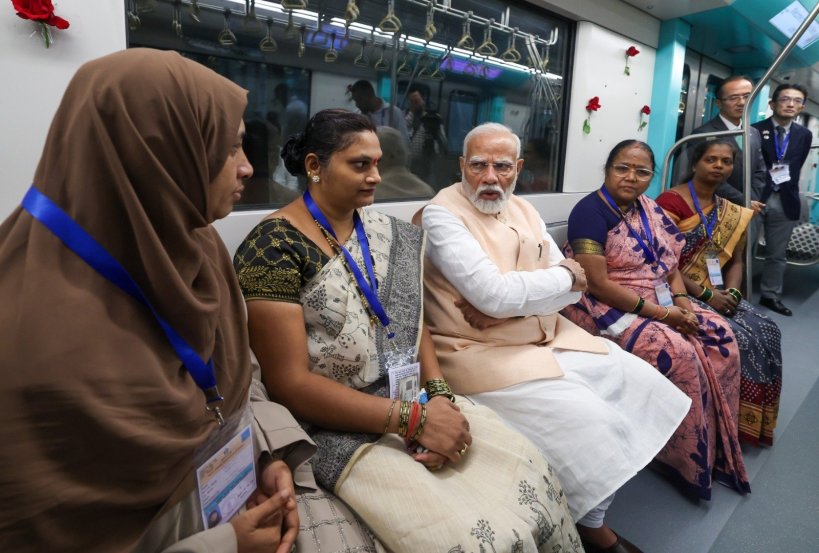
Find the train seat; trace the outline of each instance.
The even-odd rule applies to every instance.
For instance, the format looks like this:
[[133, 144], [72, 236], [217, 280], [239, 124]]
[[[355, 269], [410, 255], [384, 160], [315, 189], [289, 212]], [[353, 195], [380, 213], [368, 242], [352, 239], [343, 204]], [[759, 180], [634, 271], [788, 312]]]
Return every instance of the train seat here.
[[[810, 222], [803, 222], [793, 229], [786, 251], [787, 264], [801, 266], [813, 265], [819, 263], [819, 226]], [[755, 251], [755, 258], [759, 260], [765, 260], [765, 254], [764, 245], [761, 241]], [[809, 193], [804, 195], [808, 201], [819, 201], [819, 194], [815, 193]], [[808, 213], [804, 206], [803, 204], [803, 212]]]

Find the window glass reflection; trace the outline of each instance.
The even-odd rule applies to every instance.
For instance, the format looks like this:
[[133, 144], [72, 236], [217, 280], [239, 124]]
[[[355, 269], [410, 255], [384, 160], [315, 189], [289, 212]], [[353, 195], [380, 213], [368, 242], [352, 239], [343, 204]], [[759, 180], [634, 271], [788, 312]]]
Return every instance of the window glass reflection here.
[[[490, 120], [504, 123], [521, 137], [524, 168], [518, 179], [518, 193], [558, 191], [562, 168], [568, 55], [573, 25], [529, 3], [488, 0], [453, 0], [449, 12], [430, 12], [427, 1], [395, 0], [395, 15], [402, 24], [398, 35], [378, 29], [385, 15], [385, 3], [377, 0], [355, 0], [359, 10], [354, 21], [345, 20], [345, 2], [310, 2], [306, 9], [284, 10], [279, 3], [260, 0], [248, 3], [254, 8], [247, 14], [244, 0], [213, 0], [197, 3], [199, 10], [195, 21], [189, 2], [183, 0], [175, 17], [173, 0], [126, 0], [126, 8], [138, 14], [138, 24], [129, 18], [128, 45], [177, 50], [238, 83], [249, 91], [246, 119], [247, 135], [245, 149], [256, 171], [237, 209], [270, 208], [286, 203], [304, 191], [304, 181], [288, 173], [278, 157], [285, 140], [302, 129], [309, 116], [325, 108], [340, 108], [363, 112], [378, 126], [384, 158], [379, 166], [383, 184], [376, 201], [426, 198], [460, 178], [459, 163], [464, 135], [476, 125]], [[451, 16], [472, 11], [471, 18]]]

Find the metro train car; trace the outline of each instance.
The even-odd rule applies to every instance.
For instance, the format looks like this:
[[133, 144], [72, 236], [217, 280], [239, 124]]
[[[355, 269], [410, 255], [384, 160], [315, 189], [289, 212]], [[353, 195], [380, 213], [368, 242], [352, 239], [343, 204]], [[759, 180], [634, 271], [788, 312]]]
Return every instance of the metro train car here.
[[[0, 152], [5, 178], [0, 194], [0, 214], [4, 219], [19, 204], [31, 182], [50, 123], [68, 81], [82, 63], [114, 51], [140, 47], [173, 50], [216, 71], [249, 91], [244, 149], [255, 171], [233, 213], [214, 224], [231, 254], [261, 218], [299, 196], [306, 189], [306, 177], [288, 173], [280, 156], [283, 143], [321, 109], [338, 108], [376, 113], [376, 125], [396, 129], [399, 140], [381, 143], [385, 161], [400, 167], [404, 180], [383, 179], [373, 208], [408, 221], [438, 191], [461, 179], [459, 162], [466, 134], [479, 123], [500, 122], [521, 138], [523, 163], [514, 191], [535, 206], [558, 245], [566, 244], [568, 219], [573, 206], [603, 183], [605, 159], [614, 145], [627, 138], [645, 141], [654, 151], [657, 163], [647, 194], [652, 197], [683, 181], [687, 172], [684, 138], [717, 116], [726, 101], [746, 107], [747, 125], [765, 120], [774, 113], [773, 93], [781, 85], [800, 86], [806, 91], [793, 121], [809, 130], [813, 140], [799, 176], [801, 215], [788, 243], [782, 302], [793, 312], [791, 317], [760, 306], [782, 331], [783, 385], [773, 446], [741, 445], [752, 493], [745, 496], [716, 485], [710, 501], [691, 499], [650, 466], [620, 488], [608, 512], [608, 524], [648, 553], [819, 552], [819, 442], [815, 434], [819, 413], [819, 160], [819, 0], [139, 0], [112, 1], [62, 0], [54, 7], [71, 25], [66, 29], [51, 28], [47, 49], [38, 23], [17, 16], [9, 4], [0, 14], [0, 66], [7, 79], [0, 92], [4, 130]], [[751, 245], [746, 283], [751, 303], [759, 305], [761, 273], [768, 245], [758, 238]], [[755, 84], [753, 93], [728, 100], [717, 95], [725, 79], [742, 74]], [[748, 156], [749, 146], [741, 133], [736, 142]]]

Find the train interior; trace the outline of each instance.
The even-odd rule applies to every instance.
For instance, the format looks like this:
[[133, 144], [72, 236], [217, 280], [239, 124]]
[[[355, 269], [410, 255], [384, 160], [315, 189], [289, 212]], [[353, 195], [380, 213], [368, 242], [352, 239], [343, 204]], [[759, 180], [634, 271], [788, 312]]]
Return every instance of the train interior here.
[[[817, 0], [386, 0], [126, 0], [98, 5], [87, 0], [61, 1], [61, 14], [72, 21], [71, 31], [60, 31], [47, 54], [38, 40], [19, 36], [26, 23], [3, 14], [7, 32], [0, 34], [0, 49], [20, 54], [0, 59], [5, 74], [15, 76], [0, 93], [6, 129], [0, 151], [8, 182], [0, 194], [0, 211], [4, 217], [19, 203], [34, 170], [51, 118], [68, 79], [83, 61], [126, 47], [173, 49], [216, 70], [249, 90], [246, 150], [256, 171], [236, 212], [215, 224], [231, 253], [263, 215], [297, 197], [305, 185], [304, 178], [287, 173], [278, 157], [283, 141], [311, 115], [324, 108], [356, 108], [349, 86], [365, 79], [383, 101], [408, 111], [411, 90], [420, 94], [426, 110], [408, 131], [409, 151], [402, 153], [412, 173], [436, 191], [460, 179], [458, 161], [465, 133], [483, 121], [501, 121], [521, 137], [524, 165], [516, 190], [536, 206], [559, 245], [565, 241], [567, 216], [576, 202], [602, 183], [604, 159], [612, 146], [624, 138], [638, 138], [651, 144], [659, 164], [676, 141], [717, 114], [715, 90], [728, 75], [745, 74], [757, 81], [778, 64], [751, 106], [753, 122], [769, 117], [768, 96], [779, 83], [799, 83], [808, 89], [808, 100], [797, 121], [813, 132], [813, 147], [799, 179], [803, 197], [802, 242], [790, 248], [783, 301], [795, 312], [791, 318], [771, 313], [783, 332], [784, 383], [774, 447], [742, 446], [753, 493], [744, 497], [717, 485], [711, 502], [690, 500], [649, 467], [620, 489], [609, 512], [609, 524], [647, 552], [819, 552], [819, 479], [814, 468], [819, 451], [815, 430], [819, 414], [819, 334], [819, 36], [819, 21], [809, 25], [785, 58], [778, 59], [794, 33], [817, 6]], [[408, 221], [429, 196], [396, 195], [377, 199], [375, 208]], [[655, 197], [664, 186], [659, 167], [648, 193]], [[420, 128], [428, 135], [412, 152], [412, 141]], [[753, 288], [757, 290], [761, 260], [753, 263]], [[383, 125], [397, 127], [395, 116], [386, 116]], [[596, 97], [601, 107], [589, 108]]]

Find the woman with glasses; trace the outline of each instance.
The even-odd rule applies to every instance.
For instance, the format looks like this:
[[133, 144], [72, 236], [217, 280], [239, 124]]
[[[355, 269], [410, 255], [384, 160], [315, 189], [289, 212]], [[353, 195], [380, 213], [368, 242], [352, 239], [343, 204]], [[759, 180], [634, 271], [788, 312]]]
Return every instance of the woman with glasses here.
[[693, 153], [692, 175], [687, 182], [674, 187], [659, 196], [657, 201], [686, 237], [680, 256], [680, 269], [686, 290], [701, 305], [725, 316], [735, 334], [740, 351], [741, 371], [739, 432], [742, 439], [756, 445], [772, 445], [777, 418], [782, 377], [781, 334], [777, 324], [743, 299], [740, 289], [744, 271], [746, 232], [754, 215], [753, 211], [730, 202], [716, 195], [716, 190], [733, 170], [737, 147], [732, 139], [719, 139], [698, 144]]
[[602, 187], [584, 198], [573, 209], [569, 219], [567, 255], [577, 260], [586, 272], [589, 287], [580, 302], [563, 310], [566, 316], [589, 331], [607, 337], [654, 366], [693, 399], [689, 413], [667, 445], [656, 458], [657, 464], [698, 498], [710, 499], [713, 480], [718, 479], [744, 494], [750, 490], [738, 440], [739, 388], [739, 353], [735, 337], [727, 322], [719, 315], [690, 302], [678, 266], [685, 238], [656, 203], [643, 195], [654, 173], [654, 156], [648, 145], [637, 140], [626, 140], [615, 146], [605, 163], [605, 181]]

